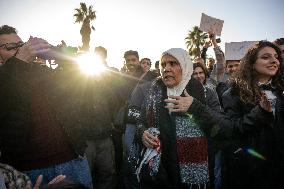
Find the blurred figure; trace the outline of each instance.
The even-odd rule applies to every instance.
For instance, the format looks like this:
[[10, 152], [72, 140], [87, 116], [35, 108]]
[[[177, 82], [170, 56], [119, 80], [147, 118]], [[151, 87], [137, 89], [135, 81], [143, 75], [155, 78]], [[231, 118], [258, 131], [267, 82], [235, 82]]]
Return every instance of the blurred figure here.
[[151, 60], [148, 58], [143, 58], [140, 60], [140, 64], [144, 72], [145, 73], [146, 73], [150, 70], [151, 66]]
[[[96, 107], [91, 108], [94, 110], [93, 114], [96, 115], [92, 120], [92, 125], [90, 125], [92, 128], [88, 134], [87, 147], [85, 151], [86, 157], [87, 157], [92, 176], [94, 188], [99, 189], [110, 189], [114, 188], [115, 180], [114, 145], [111, 138], [113, 123], [113, 115], [115, 111], [117, 111], [119, 104], [117, 101], [121, 100], [117, 94], [117, 90], [115, 82], [115, 73], [114, 73], [107, 70], [103, 73], [97, 78], [101, 78], [93, 87], [94, 93], [92, 95], [91, 99], [95, 98], [94, 106]], [[104, 47], [100, 46], [95, 48], [95, 53], [100, 56], [102, 61], [105, 66], [109, 68], [106, 61], [107, 55], [107, 51]], [[94, 92], [99, 90], [101, 92]]]
[[119, 71], [118, 69], [114, 67], [110, 67], [107, 62], [107, 49], [102, 46], [97, 46], [99, 47], [96, 47], [94, 51], [95, 53], [96, 54], [100, 57], [103, 63], [108, 69], [109, 70], [113, 71], [118, 73]]
[[100, 46], [97, 47], [96, 46], [94, 51], [96, 55], [97, 54], [101, 59], [105, 66], [107, 66], [107, 60], [106, 62], [107, 56], [107, 51], [104, 47]]
[[[87, 161], [83, 154], [85, 142], [79, 139], [77, 132], [74, 132], [79, 125], [77, 117], [78, 110], [71, 108], [74, 103], [74, 98], [70, 102], [71, 93], [64, 93], [64, 99], [59, 100], [60, 92], [54, 89], [61, 89], [66, 88], [66, 79], [64, 87], [57, 87], [57, 76], [49, 69], [45, 66], [39, 65], [33, 62], [37, 56], [41, 56], [51, 51], [51, 46], [43, 39], [31, 37], [25, 44], [17, 34], [15, 28], [6, 25], [0, 26], [0, 60], [4, 63], [0, 68], [0, 104], [1, 108], [0, 113], [0, 135], [1, 141], [0, 145], [1, 153], [1, 162], [6, 163], [27, 174], [34, 184], [39, 174], [43, 176], [43, 184], [60, 174], [64, 174], [69, 178], [77, 181], [90, 188], [92, 187], [91, 178]], [[58, 108], [58, 104], [63, 105]], [[68, 116], [68, 120], [64, 119]]]

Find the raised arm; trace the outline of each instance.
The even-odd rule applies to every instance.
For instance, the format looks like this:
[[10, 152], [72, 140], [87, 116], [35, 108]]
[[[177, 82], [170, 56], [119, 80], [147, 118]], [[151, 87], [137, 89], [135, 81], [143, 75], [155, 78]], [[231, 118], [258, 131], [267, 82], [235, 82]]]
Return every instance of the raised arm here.
[[223, 52], [219, 46], [218, 45], [216, 39], [216, 35], [214, 34], [210, 34], [210, 38], [211, 42], [213, 45], [213, 49], [215, 53], [216, 61], [216, 66], [213, 67], [213, 69], [212, 73], [210, 77], [214, 79], [218, 82], [220, 81], [224, 73], [225, 69], [225, 57]]

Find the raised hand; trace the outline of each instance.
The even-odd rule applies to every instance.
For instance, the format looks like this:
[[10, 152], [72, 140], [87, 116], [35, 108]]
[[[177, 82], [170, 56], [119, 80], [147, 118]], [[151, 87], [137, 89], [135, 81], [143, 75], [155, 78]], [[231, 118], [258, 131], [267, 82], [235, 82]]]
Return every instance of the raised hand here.
[[206, 41], [208, 42], [205, 42], [204, 48], [208, 48], [207, 49], [211, 46], [211, 42], [210, 41]]
[[263, 92], [262, 91], [261, 98], [261, 99], [259, 103], [262, 108], [266, 111], [268, 112], [272, 112], [272, 107], [271, 103], [268, 99], [266, 94]]
[[212, 33], [209, 33], [209, 37], [211, 41], [211, 42], [214, 46], [214, 48], [217, 44], [216, 37], [216, 35]]
[[51, 45], [46, 42], [48, 41], [42, 40], [44, 39], [34, 37], [30, 37], [28, 41], [21, 47], [19, 49], [15, 56], [19, 59], [28, 63], [32, 62], [34, 61], [36, 56], [49, 52], [51, 49]]

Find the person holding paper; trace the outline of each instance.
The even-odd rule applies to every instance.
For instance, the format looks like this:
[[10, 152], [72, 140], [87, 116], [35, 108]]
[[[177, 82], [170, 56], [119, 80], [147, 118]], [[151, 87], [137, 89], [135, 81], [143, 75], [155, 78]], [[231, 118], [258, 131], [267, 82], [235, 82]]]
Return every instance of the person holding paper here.
[[224, 69], [225, 59], [224, 54], [220, 47], [219, 47], [217, 42], [216, 39], [216, 35], [210, 32], [209, 33], [210, 41], [209, 43], [205, 43], [205, 46], [203, 47], [201, 56], [204, 60], [205, 62], [206, 58], [206, 53], [211, 44], [213, 44], [213, 49], [215, 53], [216, 60], [216, 64], [213, 65], [213, 69], [210, 74], [209, 81], [209, 82], [214, 84], [215, 85], [214, 90], [216, 86], [219, 82], [220, 82], [224, 74]]

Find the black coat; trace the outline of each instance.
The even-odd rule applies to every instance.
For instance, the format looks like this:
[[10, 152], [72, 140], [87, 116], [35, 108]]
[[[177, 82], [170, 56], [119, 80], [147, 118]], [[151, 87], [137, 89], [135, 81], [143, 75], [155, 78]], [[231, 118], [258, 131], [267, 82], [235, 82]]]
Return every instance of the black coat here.
[[[283, 178], [284, 174], [284, 104], [283, 91], [276, 90], [275, 94], [277, 97], [275, 116], [271, 113], [264, 110], [258, 105], [254, 106], [245, 104], [239, 97], [239, 90], [236, 86], [232, 86], [229, 90], [224, 93], [222, 99], [224, 110], [230, 118], [230, 125], [224, 125], [224, 127], [228, 129], [231, 136], [227, 141], [228, 145], [224, 151], [225, 163], [223, 178], [225, 182], [224, 188], [283, 188], [284, 186]], [[259, 158], [252, 150], [262, 155]]]
[[4, 65], [0, 67], [0, 84], [1, 88], [0, 93], [0, 150], [2, 150], [2, 158], [4, 155], [8, 159], [13, 157], [9, 153], [13, 154], [15, 158], [19, 157], [23, 152], [23, 146], [27, 148], [30, 135], [29, 118], [30, 120], [30, 105], [32, 101], [32, 91], [36, 88], [40, 88], [48, 101], [48, 103], [52, 108], [56, 117], [68, 136], [68, 139], [77, 153], [83, 155], [86, 145], [85, 140], [105, 138], [111, 135], [112, 111], [115, 107], [114, 102], [117, 96], [114, 92], [114, 84], [104, 79], [97, 81], [86, 77], [79, 73], [78, 68], [68, 68], [62, 71], [56, 71], [34, 64], [29, 64], [21, 61], [15, 58], [11, 58]]

